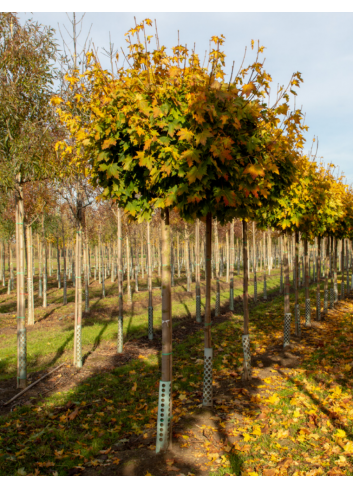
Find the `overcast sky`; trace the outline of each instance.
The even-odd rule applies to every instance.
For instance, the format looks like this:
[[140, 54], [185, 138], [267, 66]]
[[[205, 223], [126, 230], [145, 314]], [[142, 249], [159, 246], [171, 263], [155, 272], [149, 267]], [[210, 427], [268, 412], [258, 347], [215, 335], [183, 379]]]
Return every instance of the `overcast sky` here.
[[[91, 35], [93, 42], [100, 52], [109, 45], [109, 31], [115, 48], [126, 47], [124, 35], [134, 24], [134, 14], [138, 22], [148, 17], [157, 21], [160, 43], [169, 48], [177, 44], [177, 31], [180, 30], [180, 42], [191, 47], [196, 43], [196, 50], [202, 60], [205, 52], [208, 48], [211, 36], [223, 34], [226, 39], [224, 50], [227, 56], [226, 73], [230, 73], [231, 65], [234, 59], [236, 67], [240, 65], [244, 52], [244, 47], [248, 46], [248, 61], [252, 60], [249, 46], [252, 39], [258, 40], [265, 46], [266, 68], [273, 78], [274, 86], [288, 83], [293, 72], [301, 71], [304, 82], [298, 92], [297, 107], [303, 106], [309, 128], [307, 135], [307, 150], [315, 134], [319, 139], [318, 157], [322, 156], [325, 162], [334, 162], [346, 176], [349, 183], [353, 183], [352, 148], [353, 130], [353, 98], [352, 94], [353, 76], [353, 13], [154, 13], [148, 12], [130, 13], [126, 12], [96, 13], [89, 12], [85, 15], [82, 33], [79, 40], [82, 47], [89, 28], [92, 24]], [[38, 13], [20, 13], [21, 21], [31, 18], [41, 23], [49, 25], [57, 29], [59, 23], [66, 40], [70, 42], [63, 26], [70, 30], [70, 24], [65, 13]], [[101, 61], [107, 62], [102, 54]]]

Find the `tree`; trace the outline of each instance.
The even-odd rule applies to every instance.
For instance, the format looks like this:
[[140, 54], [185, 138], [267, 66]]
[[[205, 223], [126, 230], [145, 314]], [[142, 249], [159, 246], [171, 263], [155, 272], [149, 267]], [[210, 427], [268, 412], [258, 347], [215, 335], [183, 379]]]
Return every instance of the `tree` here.
[[25, 183], [46, 179], [55, 173], [53, 145], [55, 130], [54, 114], [49, 102], [53, 93], [53, 84], [56, 74], [53, 64], [56, 59], [57, 46], [53, 37], [53, 29], [34, 23], [30, 20], [21, 26], [16, 15], [9, 13], [0, 13], [0, 169], [1, 179], [0, 184], [3, 189], [14, 191], [16, 196], [16, 241], [17, 271], [17, 324], [18, 346], [18, 387], [25, 387], [27, 382], [26, 361], [25, 295], [24, 288], [24, 227], [23, 187]]
[[[263, 100], [271, 79], [257, 60], [246, 69], [240, 70], [234, 81], [219, 83], [216, 78], [224, 80], [224, 55], [219, 49], [224, 36], [211, 38], [217, 47], [210, 52], [211, 70], [201, 67], [197, 54], [180, 45], [173, 47], [173, 56], [166, 56], [165, 47], [158, 47], [152, 53], [147, 48], [152, 36], [146, 36], [145, 26], [153, 24], [147, 19], [127, 33], [130, 54], [126, 58], [129, 68], [119, 68], [116, 76], [104, 71], [93, 54], [89, 55], [90, 65], [85, 77], [88, 86], [78, 104], [85, 117], [73, 117], [69, 107], [60, 99], [56, 100], [60, 116], [70, 130], [79, 152], [85, 156], [93, 183], [104, 188], [103, 196], [115, 200], [129, 214], [140, 222], [149, 219], [156, 208], [162, 208], [162, 253], [163, 257], [162, 278], [163, 304], [162, 331], [162, 381], [160, 386], [166, 390], [168, 398], [171, 385], [171, 364], [170, 241], [169, 212], [175, 207], [185, 219], [206, 219], [206, 286], [205, 351], [211, 379], [207, 378], [207, 385], [212, 384], [212, 366], [210, 284], [211, 230], [212, 214], [222, 225], [236, 217], [248, 217], [253, 209], [265, 202], [274, 203], [282, 190], [290, 184], [295, 168], [293, 161], [298, 147], [303, 141], [300, 132], [300, 110], [288, 114], [288, 94], [282, 88], [273, 108], [269, 110]], [[165, 430], [161, 426], [163, 414], [158, 423], [157, 449], [168, 446], [170, 433], [169, 420]], [[204, 405], [212, 404], [212, 388], [207, 387], [204, 394]], [[60, 143], [62, 154], [72, 154], [72, 145], [64, 141]], [[288, 88], [299, 84], [301, 78], [299, 72], [292, 77]], [[137, 43], [131, 44], [130, 35], [137, 35]], [[283, 128], [279, 127], [281, 113], [284, 117]], [[145, 38], [144, 46], [140, 41], [140, 32]], [[264, 48], [258, 46], [258, 56]], [[280, 104], [282, 97], [287, 102]], [[81, 83], [77, 78], [73, 83]]]

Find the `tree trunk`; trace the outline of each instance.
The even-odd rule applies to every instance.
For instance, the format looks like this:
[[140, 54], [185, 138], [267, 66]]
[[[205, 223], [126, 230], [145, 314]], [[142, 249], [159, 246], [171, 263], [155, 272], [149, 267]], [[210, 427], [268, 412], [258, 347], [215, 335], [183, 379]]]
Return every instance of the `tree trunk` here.
[[42, 272], [42, 249], [39, 235], [39, 231], [37, 235], [38, 258], [39, 264], [38, 263], [39, 271], [39, 290], [38, 297], [41, 298], [43, 297], [43, 293]]
[[201, 300], [200, 277], [200, 223], [199, 219], [196, 219], [195, 228], [195, 254], [196, 264], [195, 271], [196, 293], [196, 322], [200, 324], [202, 320], [201, 317]]
[[151, 245], [150, 226], [150, 222], [147, 222], [147, 264], [148, 262], [147, 271], [148, 293], [149, 297], [148, 306], [148, 336], [149, 340], [153, 340], [153, 307], [152, 284], [152, 266]]
[[129, 237], [127, 233], [126, 238], [126, 250], [127, 270], [127, 291], [128, 299], [127, 301], [130, 305], [132, 301], [131, 287], [130, 280], [130, 256]]
[[178, 274], [178, 278], [180, 278], [180, 237], [178, 232], [177, 235], [177, 258]]
[[157, 435], [156, 452], [170, 448], [172, 440], [172, 322], [171, 299], [171, 282], [170, 235], [169, 210], [167, 209], [162, 212], [161, 228], [162, 246], [162, 342], [161, 377], [159, 393], [159, 404], [157, 426]]
[[317, 267], [317, 290], [316, 311], [316, 317], [317, 321], [321, 321], [321, 290], [320, 292], [321, 284], [321, 237], [318, 237], [318, 246]]
[[20, 174], [17, 178], [16, 207], [16, 259], [17, 291], [17, 349], [18, 353], [17, 362], [17, 388], [25, 388], [27, 385], [27, 355], [26, 342], [25, 313], [25, 290], [24, 267], [24, 211], [23, 192]]
[[118, 241], [117, 245], [118, 275], [118, 293], [119, 301], [118, 324], [118, 331], [117, 352], [122, 354], [123, 350], [123, 271], [122, 248], [122, 241], [121, 214], [121, 210], [118, 206], [117, 211], [117, 233]]
[[220, 272], [219, 267], [220, 269], [219, 256], [219, 250], [218, 229], [218, 225], [216, 217], [213, 221], [214, 231], [214, 248], [215, 246], [214, 252], [215, 260], [216, 282], [216, 298], [215, 313], [215, 317], [218, 317], [220, 314], [220, 278], [219, 274]]
[[230, 250], [229, 257], [230, 281], [230, 310], [234, 312], [234, 276], [235, 258], [234, 237], [234, 231], [235, 219], [233, 219], [231, 223], [230, 230], [230, 241], [229, 246]]
[[84, 222], [84, 253], [83, 260], [84, 270], [85, 292], [85, 313], [89, 313], [89, 256], [88, 237], [87, 233], [86, 222]]
[[81, 259], [82, 249], [82, 231], [83, 215], [81, 191], [78, 189], [76, 226], [77, 224], [75, 259], [75, 326], [74, 349], [74, 365], [78, 368], [82, 368], [82, 279], [81, 275], [82, 267]]
[[44, 213], [42, 216], [42, 243], [43, 261], [44, 265], [43, 270], [43, 308], [47, 308], [47, 246], [45, 236], [45, 232]]
[[57, 236], [57, 269], [58, 285], [58, 289], [61, 289], [61, 278], [60, 261], [60, 254], [59, 243], [59, 239]]
[[33, 262], [32, 255], [33, 251], [32, 240], [32, 227], [28, 225], [27, 230], [27, 249], [28, 265], [27, 269], [28, 297], [28, 312], [27, 325], [34, 325], [34, 305], [33, 282]]
[[2, 284], [5, 288], [6, 283], [5, 274], [5, 243], [3, 240], [2, 244], [2, 248], [3, 252], [2, 257]]
[[251, 380], [251, 359], [250, 350], [249, 327], [249, 320], [248, 297], [248, 235], [247, 222], [244, 220], [242, 221], [243, 225], [243, 309], [244, 319], [242, 341], [244, 360], [242, 377], [243, 381], [247, 381]]
[[299, 338], [301, 335], [300, 320], [299, 297], [299, 233], [297, 230], [295, 233], [295, 290], [295, 322], [296, 334]]
[[190, 292], [191, 290], [190, 266], [189, 255], [189, 234], [187, 224], [188, 223], [184, 222], [185, 240], [184, 252], [185, 256], [185, 263], [187, 282], [187, 291]]
[[212, 245], [212, 214], [208, 213], [206, 217], [206, 270], [205, 313], [204, 338], [204, 374], [203, 397], [203, 406], [210, 407], [213, 405], [213, 390], [212, 381], [213, 375], [212, 371], [213, 355], [211, 337], [211, 267]]

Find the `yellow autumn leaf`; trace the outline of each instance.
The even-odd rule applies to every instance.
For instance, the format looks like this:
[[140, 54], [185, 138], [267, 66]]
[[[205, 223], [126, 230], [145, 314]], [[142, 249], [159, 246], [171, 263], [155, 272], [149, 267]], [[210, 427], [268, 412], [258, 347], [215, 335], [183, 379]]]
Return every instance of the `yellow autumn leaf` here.
[[248, 83], [250, 84], [245, 84], [242, 88], [243, 93], [247, 96], [256, 88], [253, 82]]
[[148, 472], [146, 472], [145, 476], [152, 476], [152, 474]]
[[253, 429], [252, 434], [254, 435], [261, 436], [262, 432], [261, 433], [261, 428], [258, 426], [254, 426]]
[[344, 447], [344, 451], [347, 453], [353, 454], [353, 443], [352, 441], [348, 441], [346, 445]]
[[346, 436], [346, 432], [344, 430], [340, 429], [338, 429], [334, 436], [338, 437], [339, 438], [345, 438]]
[[276, 393], [274, 394], [268, 398], [267, 403], [276, 405], [277, 404], [278, 404], [280, 400], [279, 396]]
[[243, 438], [244, 436], [244, 441], [247, 442], [251, 439], [250, 435], [248, 433], [244, 433]]
[[181, 400], [185, 400], [187, 398], [186, 395], [182, 394], [179, 396], [180, 401]]
[[261, 167], [260, 165], [249, 164], [246, 168], [243, 173], [246, 174], [250, 174], [253, 179], [254, 179], [258, 176], [264, 177], [263, 176], [265, 175], [264, 171]]
[[52, 105], [58, 105], [63, 102], [63, 99], [61, 97], [57, 96], [53, 97], [52, 97], [50, 102], [51, 102]]
[[276, 435], [278, 439], [287, 438], [289, 435], [289, 431], [287, 430], [280, 429], [277, 434], [278, 435]]
[[302, 416], [300, 412], [300, 409], [296, 409], [293, 414], [294, 419], [295, 418], [300, 418], [298, 417]]
[[251, 472], [247, 474], [250, 476], [257, 476], [259, 475], [255, 472]]
[[133, 385], [132, 390], [131, 388], [131, 392], [135, 392], [137, 388], [137, 384], [136, 381]]

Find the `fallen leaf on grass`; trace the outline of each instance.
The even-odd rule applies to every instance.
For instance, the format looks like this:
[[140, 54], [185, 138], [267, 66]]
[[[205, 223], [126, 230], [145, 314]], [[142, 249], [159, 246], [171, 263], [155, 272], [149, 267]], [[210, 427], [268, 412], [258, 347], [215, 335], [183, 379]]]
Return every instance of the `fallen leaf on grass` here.
[[79, 408], [76, 408], [68, 417], [68, 419], [72, 421], [73, 420], [76, 418], [79, 413]]

